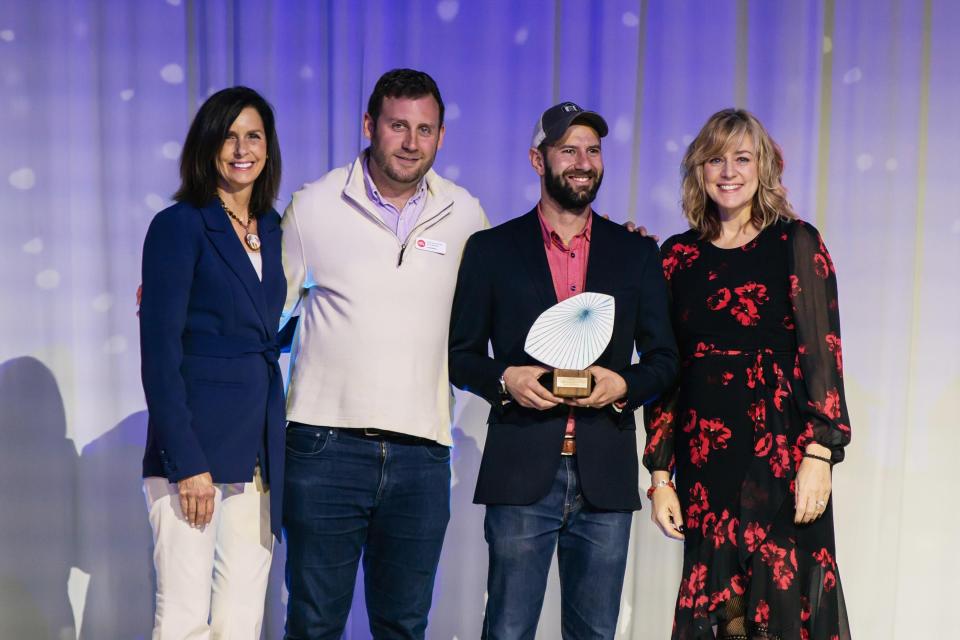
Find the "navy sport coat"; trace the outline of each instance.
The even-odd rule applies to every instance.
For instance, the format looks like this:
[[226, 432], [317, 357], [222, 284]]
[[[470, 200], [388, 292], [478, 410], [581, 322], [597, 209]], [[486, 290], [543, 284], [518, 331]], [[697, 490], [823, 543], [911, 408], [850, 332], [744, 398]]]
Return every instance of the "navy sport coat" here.
[[[498, 380], [507, 366], [539, 364], [523, 350], [527, 333], [541, 312], [557, 303], [536, 208], [525, 215], [471, 236], [465, 247], [453, 305], [450, 335], [450, 373], [453, 384], [487, 399], [492, 406], [474, 501], [481, 504], [530, 505], [547, 494], [557, 471], [569, 408], [564, 404], [545, 411], [524, 408], [514, 401], [502, 405]], [[593, 507], [608, 510], [640, 509], [635, 409], [653, 399], [673, 383], [680, 365], [670, 320], [667, 293], [656, 243], [594, 214], [584, 290], [612, 295], [616, 303], [613, 336], [596, 364], [620, 373], [627, 385], [627, 406], [621, 414], [609, 407], [576, 409], [577, 464], [584, 496]], [[635, 346], [641, 361], [631, 365]], [[488, 341], [493, 345], [493, 357], [488, 357]]]

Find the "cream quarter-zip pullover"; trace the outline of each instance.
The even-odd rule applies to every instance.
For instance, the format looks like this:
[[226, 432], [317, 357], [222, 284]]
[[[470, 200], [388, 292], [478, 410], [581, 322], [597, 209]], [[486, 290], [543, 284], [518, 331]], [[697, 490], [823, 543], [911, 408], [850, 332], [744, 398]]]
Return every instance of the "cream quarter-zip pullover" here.
[[469, 192], [430, 170], [426, 176], [426, 201], [423, 211], [403, 243], [379, 216], [365, 186], [361, 155], [353, 164], [332, 171], [295, 193], [283, 216], [283, 263], [287, 281], [287, 296], [281, 325], [297, 314], [300, 318], [291, 354], [287, 394], [287, 420], [313, 425], [346, 428], [372, 428], [419, 436], [450, 446], [450, 391], [447, 362], [450, 311], [463, 247], [471, 234], [490, 225], [478, 201]]

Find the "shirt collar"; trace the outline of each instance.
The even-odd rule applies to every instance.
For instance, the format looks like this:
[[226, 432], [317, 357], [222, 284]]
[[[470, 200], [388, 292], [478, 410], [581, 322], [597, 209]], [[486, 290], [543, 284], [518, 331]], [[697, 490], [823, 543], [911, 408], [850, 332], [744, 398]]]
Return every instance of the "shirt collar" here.
[[[559, 235], [555, 232], [542, 213], [541, 205], [538, 201], [537, 208], [538, 218], [540, 223], [542, 235], [545, 247], [554, 244], [567, 250], [568, 246], [564, 245]], [[577, 238], [582, 238], [588, 242], [590, 242], [593, 215], [592, 211], [588, 216], [583, 229], [571, 239], [571, 245]]]
[[[362, 166], [367, 195], [376, 205], [383, 207], [387, 206], [397, 209], [394, 205], [382, 197], [373, 180], [369, 170], [369, 156], [370, 154], [369, 149], [363, 155]], [[407, 202], [404, 208], [412, 205], [416, 205], [426, 192], [426, 175], [420, 181], [416, 191]]]

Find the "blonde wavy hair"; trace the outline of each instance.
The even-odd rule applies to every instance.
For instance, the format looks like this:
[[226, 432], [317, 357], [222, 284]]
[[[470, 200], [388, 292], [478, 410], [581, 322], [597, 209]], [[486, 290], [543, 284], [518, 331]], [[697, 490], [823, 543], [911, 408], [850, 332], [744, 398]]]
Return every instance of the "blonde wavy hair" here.
[[682, 178], [681, 189], [683, 212], [691, 227], [699, 232], [702, 239], [713, 240], [719, 237], [721, 229], [720, 215], [716, 205], [707, 195], [703, 175], [703, 166], [711, 158], [720, 156], [732, 149], [737, 149], [746, 133], [750, 135], [755, 145], [755, 159], [757, 163], [759, 186], [753, 198], [751, 210], [751, 221], [760, 230], [778, 221], [796, 219], [796, 214], [787, 199], [787, 191], [780, 181], [784, 164], [780, 148], [772, 139], [758, 119], [751, 113], [745, 110], [731, 108], [722, 110], [712, 115], [689, 146], [683, 158], [681, 169]]

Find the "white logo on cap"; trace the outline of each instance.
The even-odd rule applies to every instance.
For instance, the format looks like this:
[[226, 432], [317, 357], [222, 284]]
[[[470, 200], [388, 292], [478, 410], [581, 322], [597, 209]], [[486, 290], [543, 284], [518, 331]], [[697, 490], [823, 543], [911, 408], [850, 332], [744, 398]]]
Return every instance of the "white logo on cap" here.
[[574, 112], [579, 111], [579, 109], [576, 104], [568, 103], [563, 106], [563, 110], [566, 112]]

